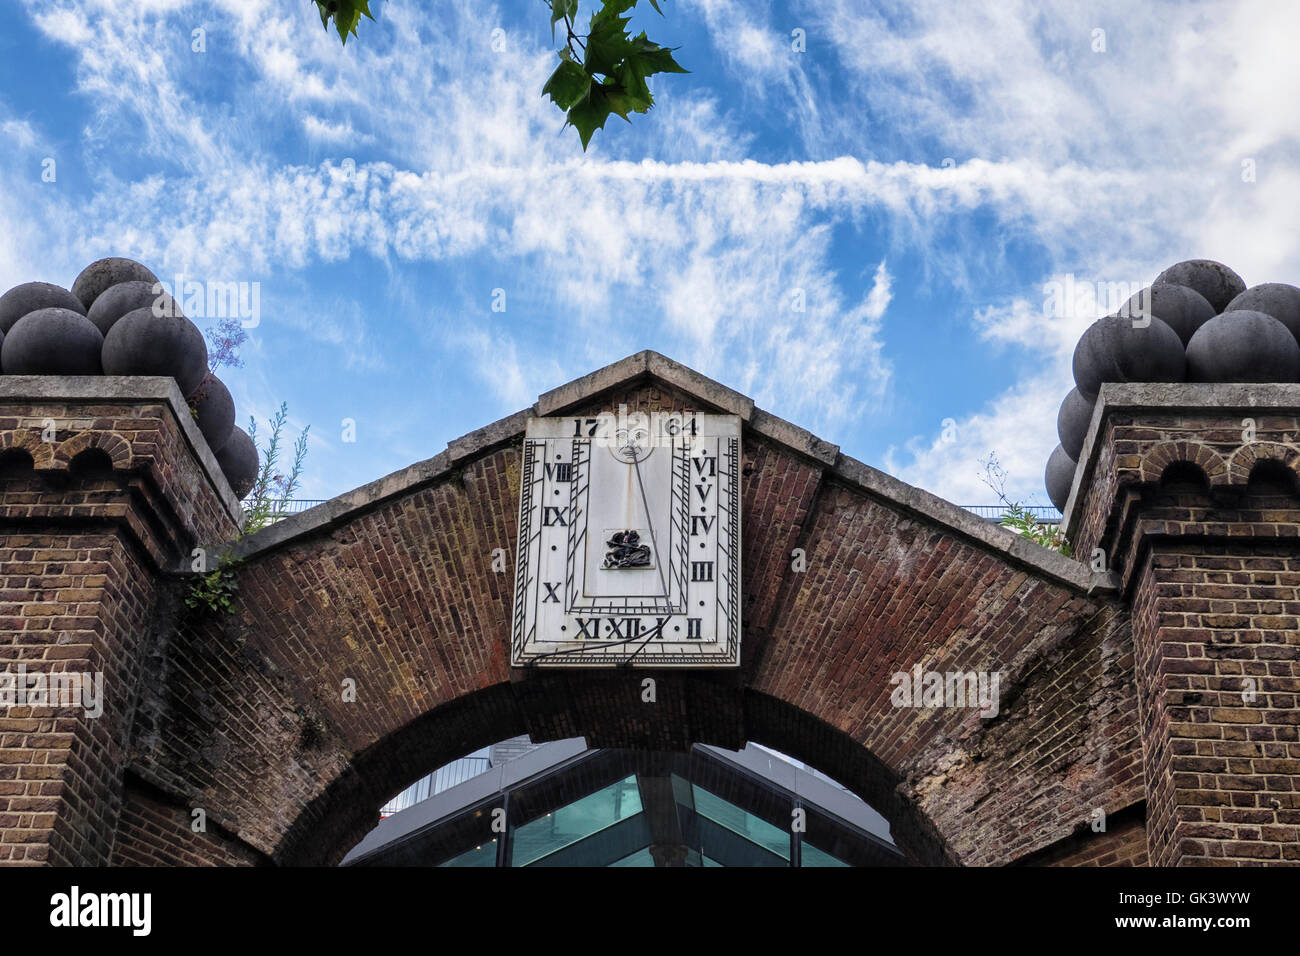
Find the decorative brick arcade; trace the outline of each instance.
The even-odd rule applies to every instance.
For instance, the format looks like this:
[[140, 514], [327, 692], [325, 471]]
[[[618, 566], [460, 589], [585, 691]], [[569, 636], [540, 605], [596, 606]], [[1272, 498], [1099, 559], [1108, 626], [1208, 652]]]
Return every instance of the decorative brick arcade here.
[[[1105, 386], [1068, 506], [1067, 525], [1080, 559], [1062, 557], [865, 465], [735, 393], [655, 353], [644, 352], [541, 396], [535, 406], [455, 441], [440, 454], [237, 542], [235, 613], [187, 614], [183, 601], [194, 549], [223, 550], [236, 531], [239, 508], [171, 380], [143, 378], [0, 378], [0, 653], [6, 670], [104, 672], [104, 715], [33, 705], [0, 708], [0, 861], [11, 863], [335, 863], [377, 820], [379, 806], [418, 776], [475, 748], [525, 732], [538, 741], [585, 735], [591, 745], [676, 750], [698, 741], [736, 748], [751, 739], [795, 756], [840, 780], [890, 818], [896, 843], [917, 863], [1093, 865], [1292, 862], [1300, 860], [1300, 671], [1297, 462], [1300, 457], [1300, 386]], [[744, 421], [742, 666], [737, 671], [525, 671], [508, 667], [513, 569], [493, 570], [493, 551], [514, 552], [522, 436], [528, 417], [628, 408], [733, 413]], [[894, 707], [890, 676], [919, 666], [926, 672], [997, 672], [1002, 679], [996, 717], [965, 707]], [[657, 703], [641, 701], [643, 677], [657, 678]]]

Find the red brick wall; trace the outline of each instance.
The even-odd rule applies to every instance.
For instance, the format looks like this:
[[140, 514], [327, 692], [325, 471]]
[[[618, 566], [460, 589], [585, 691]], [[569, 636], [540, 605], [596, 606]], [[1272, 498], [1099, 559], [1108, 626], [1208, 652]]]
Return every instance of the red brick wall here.
[[[103, 676], [103, 715], [92, 719], [81, 708], [24, 706], [0, 709], [0, 861], [18, 863], [97, 864], [108, 862], [116, 838], [141, 674], [148, 668], [146, 652], [160, 579], [180, 565], [196, 543], [228, 540], [235, 526], [197, 462], [172, 410], [157, 404], [109, 406], [68, 402], [42, 402], [0, 409], [0, 449], [23, 449], [28, 456], [10, 454], [0, 485], [0, 668], [12, 673], [20, 662], [28, 672], [77, 672]], [[96, 448], [113, 464], [111, 473], [95, 467], [83, 453]], [[52, 420], [55, 434], [41, 434]]]
[[1148, 867], [1147, 839], [1143, 816], [1143, 804], [1137, 804], [1109, 817], [1104, 832], [1095, 832], [1090, 826], [1038, 853], [1021, 861], [1021, 865], [1065, 867], [1110, 867], [1115, 866]]
[[[1300, 485], [1295, 474], [1300, 452], [1291, 440], [1300, 430], [1296, 414], [1265, 409], [1188, 408], [1118, 411], [1106, 425], [1098, 467], [1104, 471], [1084, 501], [1078, 540], [1104, 549], [1131, 603], [1141, 729], [1144, 740], [1148, 851], [1154, 865], [1224, 865], [1300, 861], [1300, 627]], [[1246, 680], [1253, 681], [1254, 699], [1242, 695]]]

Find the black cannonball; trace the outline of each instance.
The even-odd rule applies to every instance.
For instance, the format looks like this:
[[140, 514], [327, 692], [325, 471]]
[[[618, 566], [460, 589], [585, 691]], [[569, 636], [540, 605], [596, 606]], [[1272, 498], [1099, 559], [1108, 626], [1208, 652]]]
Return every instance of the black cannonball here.
[[103, 354], [103, 369], [105, 375], [157, 375], [174, 377], [183, 395], [193, 393], [207, 372], [207, 350], [203, 335], [195, 325], [183, 316], [155, 316], [151, 308], [141, 308], [127, 314], [116, 321], [104, 339]]
[[1050, 455], [1045, 471], [1045, 483], [1049, 498], [1058, 511], [1064, 512], [1073, 485], [1076, 463], [1059, 444]]
[[179, 304], [156, 283], [136, 280], [117, 284], [106, 290], [97, 297], [87, 313], [88, 317], [106, 337], [113, 324], [120, 318], [131, 312], [146, 308], [163, 315], [182, 315]]
[[1213, 260], [1198, 259], [1180, 262], [1164, 270], [1157, 278], [1155, 285], [1164, 283], [1189, 287], [1202, 295], [1218, 313], [1223, 312], [1234, 297], [1246, 290], [1245, 283], [1235, 272], [1225, 265]]
[[77, 277], [71, 290], [78, 298], [86, 309], [90, 308], [99, 295], [112, 286], [131, 281], [145, 281], [152, 284], [158, 281], [156, 276], [145, 266], [133, 260], [115, 257], [111, 257], [98, 260], [85, 268]]
[[100, 373], [103, 338], [96, 327], [83, 315], [71, 309], [47, 308], [32, 312], [17, 321], [4, 337], [0, 350], [0, 368], [8, 374], [51, 375], [95, 375]]
[[257, 450], [253, 441], [243, 429], [235, 426], [228, 441], [216, 454], [217, 461], [235, 494], [241, 500], [251, 491], [257, 479], [259, 459]]
[[57, 285], [43, 282], [29, 282], [14, 287], [0, 297], [0, 332], [7, 333], [20, 318], [32, 312], [47, 308], [56, 308], [65, 309], [84, 315], [86, 311], [80, 300], [71, 292]]
[[1071, 390], [1062, 403], [1058, 412], [1057, 427], [1061, 445], [1072, 460], [1078, 460], [1091, 420], [1096, 401], [1090, 401], [1083, 397], [1076, 388]]
[[1095, 402], [1102, 382], [1177, 382], [1185, 379], [1185, 360], [1183, 343], [1176, 332], [1160, 319], [1152, 317], [1149, 321], [1117, 316], [1108, 316], [1094, 322], [1081, 336], [1073, 355], [1073, 373], [1078, 390], [1084, 399]]
[[1190, 287], [1165, 283], [1160, 283], [1142, 290], [1131, 297], [1118, 313], [1122, 316], [1135, 317], [1154, 316], [1169, 325], [1177, 334], [1185, 346], [1197, 329], [1216, 314], [1214, 307], [1199, 293]]
[[1264, 283], [1250, 288], [1235, 297], [1224, 311], [1252, 311], [1264, 313], [1278, 320], [1289, 329], [1300, 342], [1300, 288], [1282, 283]]
[[1194, 335], [1187, 347], [1189, 379], [1200, 382], [1262, 382], [1275, 383], [1300, 381], [1300, 345], [1287, 327], [1277, 319], [1258, 311], [1235, 310], [1225, 312], [1208, 322]]
[[209, 372], [202, 380], [197, 389], [186, 398], [193, 412], [196, 422], [210, 449], [215, 453], [225, 446], [233, 434], [235, 418], [235, 408], [233, 400], [227, 388], [216, 376]]

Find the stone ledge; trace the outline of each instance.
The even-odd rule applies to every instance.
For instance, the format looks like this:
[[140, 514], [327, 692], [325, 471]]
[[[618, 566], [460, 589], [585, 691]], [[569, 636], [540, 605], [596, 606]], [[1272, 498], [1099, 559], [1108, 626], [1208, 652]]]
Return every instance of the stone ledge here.
[[454, 463], [449, 450], [388, 475], [301, 512], [276, 522], [249, 536], [233, 543], [224, 557], [235, 560], [243, 560], [290, 542], [294, 539], [311, 535], [332, 527], [360, 512], [391, 498], [410, 492], [449, 473]]
[[1083, 485], [1085, 477], [1091, 477], [1100, 448], [1098, 440], [1106, 418], [1111, 412], [1150, 409], [1163, 412], [1178, 411], [1217, 412], [1264, 409], [1296, 411], [1300, 415], [1300, 383], [1184, 383], [1105, 383], [1102, 387], [1084, 441], [1063, 516], [1063, 522], [1067, 536], [1071, 538], [1076, 534], [1084, 503]]
[[242, 523], [242, 507], [228, 483], [173, 378], [164, 376], [40, 376], [0, 375], [0, 404], [34, 404], [54, 402], [77, 404], [137, 405], [146, 404], [162, 404], [169, 407], [177, 424], [231, 520], [238, 526]]
[[1028, 568], [1085, 594], [1118, 591], [1118, 581], [1113, 573], [1093, 572], [1080, 562], [1038, 545], [1007, 529], [977, 516], [954, 504], [849, 457], [841, 454], [832, 474], [852, 486], [890, 505], [947, 528]]

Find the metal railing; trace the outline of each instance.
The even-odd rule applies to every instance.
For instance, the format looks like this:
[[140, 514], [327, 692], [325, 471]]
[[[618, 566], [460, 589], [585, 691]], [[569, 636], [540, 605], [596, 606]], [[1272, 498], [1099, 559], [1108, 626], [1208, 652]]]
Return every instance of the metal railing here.
[[[1046, 524], [1059, 524], [1062, 519], [1061, 513], [1055, 508], [1051, 506], [1023, 506], [1023, 510], [1031, 514], [1040, 522]], [[1007, 512], [1007, 508], [1002, 505], [963, 505], [962, 508], [988, 520], [1000, 521]]]

